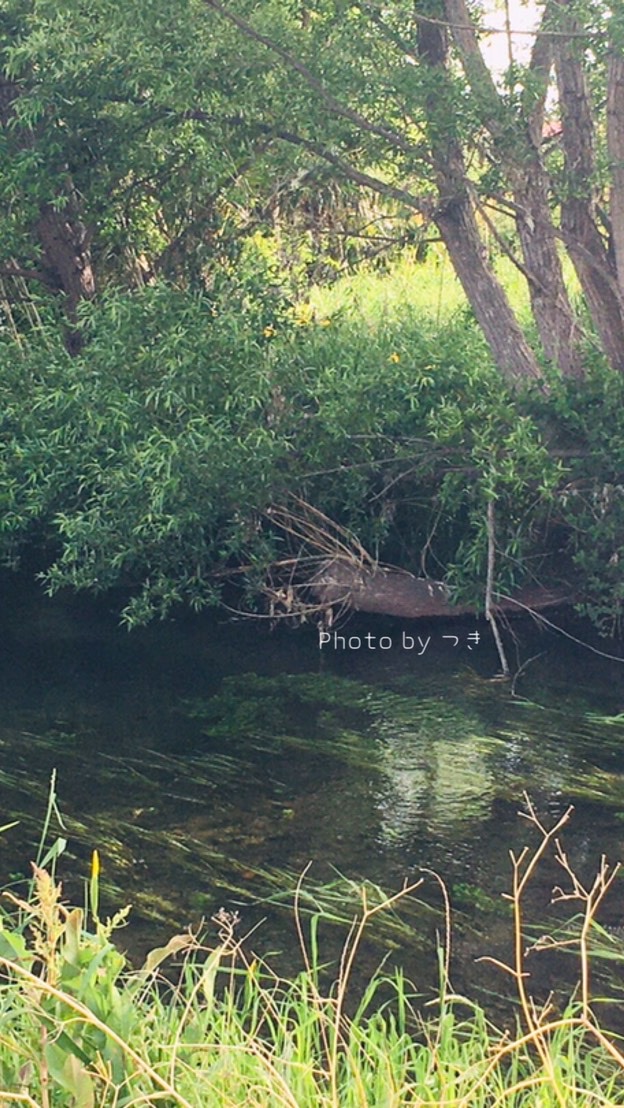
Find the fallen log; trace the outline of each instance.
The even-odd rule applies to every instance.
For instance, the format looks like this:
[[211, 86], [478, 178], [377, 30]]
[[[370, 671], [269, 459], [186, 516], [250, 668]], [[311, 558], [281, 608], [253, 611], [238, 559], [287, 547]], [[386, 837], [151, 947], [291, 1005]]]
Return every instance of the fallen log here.
[[[463, 604], [452, 604], [452, 590], [443, 582], [416, 577], [407, 571], [379, 566], [368, 566], [337, 558], [326, 562], [310, 581], [309, 585], [317, 601], [324, 607], [348, 607], [356, 611], [410, 619], [451, 618], [466, 615], [476, 615], [480, 612], [474, 606]], [[570, 591], [553, 589], [532, 585], [518, 590], [513, 597], [501, 597], [493, 607], [495, 611], [523, 613], [527, 610], [537, 611], [550, 607], [573, 603], [574, 598]]]

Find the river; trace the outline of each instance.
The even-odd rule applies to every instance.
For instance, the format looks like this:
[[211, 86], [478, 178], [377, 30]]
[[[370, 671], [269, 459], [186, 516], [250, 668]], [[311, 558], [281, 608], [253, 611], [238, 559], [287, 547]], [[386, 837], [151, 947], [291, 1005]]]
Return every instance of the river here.
[[[68, 896], [80, 900], [93, 848], [102, 856], [102, 914], [132, 903], [130, 922], [118, 938], [134, 959], [186, 926], [203, 927], [220, 907], [240, 913], [239, 932], [292, 973], [300, 958], [291, 913], [297, 878], [306, 870], [301, 899], [303, 915], [323, 909], [326, 919], [321, 935], [328, 960], [336, 956], [365, 881], [370, 899], [420, 879], [423, 867], [440, 875], [449, 890], [455, 917], [453, 969], [455, 984], [487, 998], [509, 990], [502, 973], [476, 960], [485, 953], [509, 953], [510, 850], [539, 840], [518, 814], [526, 790], [548, 826], [574, 804], [564, 844], [583, 878], [589, 878], [603, 853], [614, 863], [624, 855], [624, 667], [528, 621], [514, 622], [510, 657], [528, 665], [511, 696], [509, 685], [496, 679], [497, 656], [485, 626], [469, 621], [433, 626], [353, 618], [321, 649], [313, 627], [269, 629], [265, 621], [231, 621], [221, 614], [190, 615], [128, 633], [119, 627], [115, 597], [46, 596], [19, 575], [2, 578], [0, 777], [3, 822], [20, 821], [1, 837], [2, 883], [19, 887], [36, 852], [53, 772], [63, 827], [54, 818], [48, 841], [61, 834], [68, 842], [58, 870]], [[383, 958], [406, 967], [424, 996], [435, 986], [435, 935], [442, 930], [439, 887], [429, 875], [415, 897], [377, 922], [361, 955], [366, 970]], [[532, 886], [527, 908], [536, 930], [553, 924], [550, 889], [563, 875], [548, 861]], [[624, 886], [618, 878], [599, 918], [614, 931], [624, 922]], [[536, 973], [541, 987], [560, 982], [574, 959], [561, 956], [543, 961]], [[589, 637], [588, 629], [559, 614], [552, 619], [599, 650], [617, 654], [618, 646]], [[624, 957], [615, 937], [610, 965]]]

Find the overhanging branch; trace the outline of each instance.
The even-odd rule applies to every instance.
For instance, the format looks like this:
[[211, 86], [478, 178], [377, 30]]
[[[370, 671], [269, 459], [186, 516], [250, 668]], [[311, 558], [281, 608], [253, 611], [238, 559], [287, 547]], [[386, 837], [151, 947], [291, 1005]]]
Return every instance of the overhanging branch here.
[[340, 102], [319, 78], [299, 59], [266, 35], [256, 29], [246, 20], [215, 0], [204, 0], [204, 4], [232, 23], [248, 38], [263, 45], [286, 63], [288, 67], [298, 73], [310, 88], [316, 92], [336, 116], [349, 120], [365, 132], [382, 138], [394, 148], [423, 160], [424, 152], [419, 146], [388, 125], [375, 123], [358, 111]]

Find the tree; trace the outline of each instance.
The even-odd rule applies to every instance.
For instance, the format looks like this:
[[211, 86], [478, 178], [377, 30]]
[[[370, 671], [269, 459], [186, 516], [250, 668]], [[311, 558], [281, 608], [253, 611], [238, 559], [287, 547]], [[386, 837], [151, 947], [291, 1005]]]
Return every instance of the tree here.
[[228, 257], [232, 210], [220, 205], [225, 193], [235, 205], [242, 181], [261, 156], [268, 139], [256, 129], [252, 134], [234, 109], [231, 85], [236, 74], [225, 75], [217, 60], [227, 46], [228, 28], [218, 39], [201, 3], [115, 5], [108, 0], [95, 0], [88, 8], [72, 0], [49, 4], [10, 0], [0, 10], [0, 271], [19, 322], [23, 281], [62, 308], [69, 349], [77, 353], [82, 338], [77, 325], [81, 305], [111, 284], [131, 289], [160, 274], [191, 285], [207, 261]]
[[[558, 573], [563, 555], [585, 574], [596, 620], [617, 622], [624, 606], [622, 373], [624, 353], [624, 82], [622, 12], [597, 0], [544, 0], [529, 62], [495, 79], [482, 59], [478, 13], [463, 0], [402, 0], [386, 7], [376, 0], [316, 0], [307, 6], [275, 0], [138, 0], [130, 6], [99, 0], [5, 0], [0, 13], [0, 387], [2, 391], [0, 556], [11, 562], [26, 539], [46, 547], [48, 586], [96, 588], [143, 583], [127, 615], [131, 622], [166, 613], [180, 598], [197, 606], [215, 599], [220, 581], [244, 567], [257, 585], [272, 560], [290, 574], [303, 561], [275, 522], [296, 496], [382, 557], [426, 572], [432, 535], [453, 585], [480, 593], [494, 503], [502, 591], [509, 591], [529, 569]], [[275, 198], [320, 179], [345, 196], [372, 197], [384, 214], [405, 214], [405, 233], [443, 238], [497, 369], [471, 323], [426, 339], [404, 319], [391, 339], [343, 327], [298, 329], [285, 281], [249, 234], [276, 210]], [[495, 254], [512, 256], [528, 283], [535, 334], [526, 334], [496, 274]], [[574, 265], [588, 310], [574, 303], [562, 274]], [[562, 128], [543, 125], [555, 83]]]
[[[561, 252], [566, 250], [577, 272], [597, 338], [613, 369], [624, 370], [624, 312], [618, 274], [623, 273], [624, 103], [621, 14], [599, 2], [588, 6], [572, 0], [545, 0], [528, 65], [511, 65], [499, 88], [486, 65], [479, 44], [479, 21], [484, 15], [460, 0], [426, 0], [422, 3], [320, 2], [306, 5], [304, 19], [282, 6], [206, 0], [206, 6], [274, 56], [278, 72], [271, 77], [275, 94], [264, 116], [259, 95], [258, 127], [332, 165], [338, 174], [417, 210], [437, 226], [499, 369], [511, 383], [541, 376], [539, 364], [528, 345], [487, 256], [483, 229], [498, 233], [490, 211], [502, 208], [515, 220], [520, 256], [516, 260], [528, 283], [534, 319], [545, 357], [566, 376], [582, 376], [581, 331], [562, 276]], [[544, 111], [555, 72], [563, 126], [561, 146], [543, 142]], [[604, 50], [604, 27], [608, 27], [608, 49]], [[602, 156], [607, 134], [608, 158]]]
[[[213, 256], [226, 257], [228, 240], [253, 192], [267, 197], [279, 176], [300, 177], [324, 164], [337, 179], [378, 194], [437, 227], [499, 369], [511, 384], [542, 377], [542, 369], [495, 274], [486, 240], [494, 238], [514, 259], [527, 281], [536, 331], [546, 360], [568, 377], [582, 377], [584, 333], [563, 278], [562, 255], [567, 253], [577, 273], [597, 340], [613, 369], [624, 370], [624, 75], [622, 14], [599, 0], [543, 0], [528, 64], [512, 64], [499, 81], [489, 71], [480, 48], [480, 23], [488, 14], [461, 0], [402, 0], [388, 7], [377, 0], [317, 0], [303, 8], [271, 0], [193, 0], [192, 4], [115, 6], [99, 0], [86, 12], [73, 0], [51, 6], [11, 0], [0, 17], [0, 117], [4, 171], [0, 201], [4, 273], [38, 283], [63, 295], [70, 345], [80, 342], [75, 326], [79, 304], [111, 280], [132, 283], [161, 272], [176, 279], [204, 278]], [[559, 141], [543, 141], [546, 105], [556, 83], [563, 129]], [[501, 228], [501, 210], [516, 228], [511, 248]]]

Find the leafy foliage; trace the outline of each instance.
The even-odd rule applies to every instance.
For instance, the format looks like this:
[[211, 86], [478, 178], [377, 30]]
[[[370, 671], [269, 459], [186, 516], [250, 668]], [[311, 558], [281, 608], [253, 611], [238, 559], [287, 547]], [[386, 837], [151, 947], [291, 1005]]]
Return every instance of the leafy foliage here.
[[[124, 619], [131, 625], [167, 613], [179, 601], [198, 607], [217, 601], [223, 581], [235, 572], [257, 588], [269, 563], [297, 557], [297, 547], [271, 521], [270, 510], [298, 496], [355, 534], [374, 556], [450, 580], [465, 599], [481, 598], [486, 554], [486, 506], [495, 502], [498, 586], [505, 591], [525, 580], [577, 573], [583, 606], [606, 631], [618, 625], [623, 598], [621, 378], [584, 350], [585, 383], [560, 382], [527, 345], [524, 365], [550, 381], [550, 392], [510, 394], [469, 311], [438, 327], [407, 313], [369, 328], [354, 311], [320, 315], [300, 300], [309, 280], [410, 245], [409, 257], [421, 264], [434, 228], [444, 237], [440, 150], [454, 151], [459, 205], [475, 211], [491, 236], [483, 257], [519, 247], [521, 220], [487, 214], [484, 205], [518, 186], [529, 115], [541, 102], [547, 77], [528, 66], [513, 66], [495, 88], [475, 77], [455, 40], [455, 62], [436, 67], [422, 35], [424, 13], [434, 28], [447, 10], [434, 0], [420, 13], [403, 1], [391, 8], [326, 0], [308, 5], [141, 0], [131, 5], [7, 1], [0, 14], [0, 393], [0, 549], [11, 565], [28, 543], [44, 549], [46, 587], [130, 588]], [[601, 2], [575, 8], [580, 69], [595, 122], [595, 180], [574, 183], [558, 142], [533, 144], [549, 213], [588, 189], [592, 220], [612, 177], [603, 123], [608, 54], [598, 28], [609, 12]], [[621, 40], [617, 12], [609, 24], [614, 44]]]
[[[497, 505], [500, 587], [504, 590], [527, 579], [527, 572], [552, 579], [574, 559], [590, 580], [587, 603], [598, 618], [617, 610], [622, 584], [618, 545], [621, 505], [617, 474], [621, 465], [621, 386], [599, 368], [583, 390], [559, 383], [547, 400], [535, 391], [522, 400], [505, 394], [474, 327], [461, 317], [441, 331], [406, 317], [375, 331], [342, 318], [316, 320], [289, 305], [262, 257], [249, 257], [244, 284], [240, 272], [211, 297], [157, 285], [131, 296], [113, 293], [83, 310], [82, 326], [89, 339], [84, 354], [71, 358], [54, 329], [45, 329], [21, 351], [9, 339], [2, 345], [2, 547], [5, 560], [14, 560], [25, 543], [35, 541], [47, 550], [46, 586], [103, 589], [122, 584], [135, 592], [123, 616], [131, 625], [165, 613], [179, 601], [198, 607], [218, 600], [221, 582], [243, 565], [256, 585], [271, 562], [288, 552], [284, 535], [271, 524], [269, 509], [299, 495], [357, 534], [373, 553], [412, 568], [446, 572], [465, 595], [477, 597], [484, 571], [486, 503], [493, 498]], [[551, 441], [585, 443], [575, 458], [557, 458]], [[554, 561], [549, 553], [554, 535], [561, 548]]]

